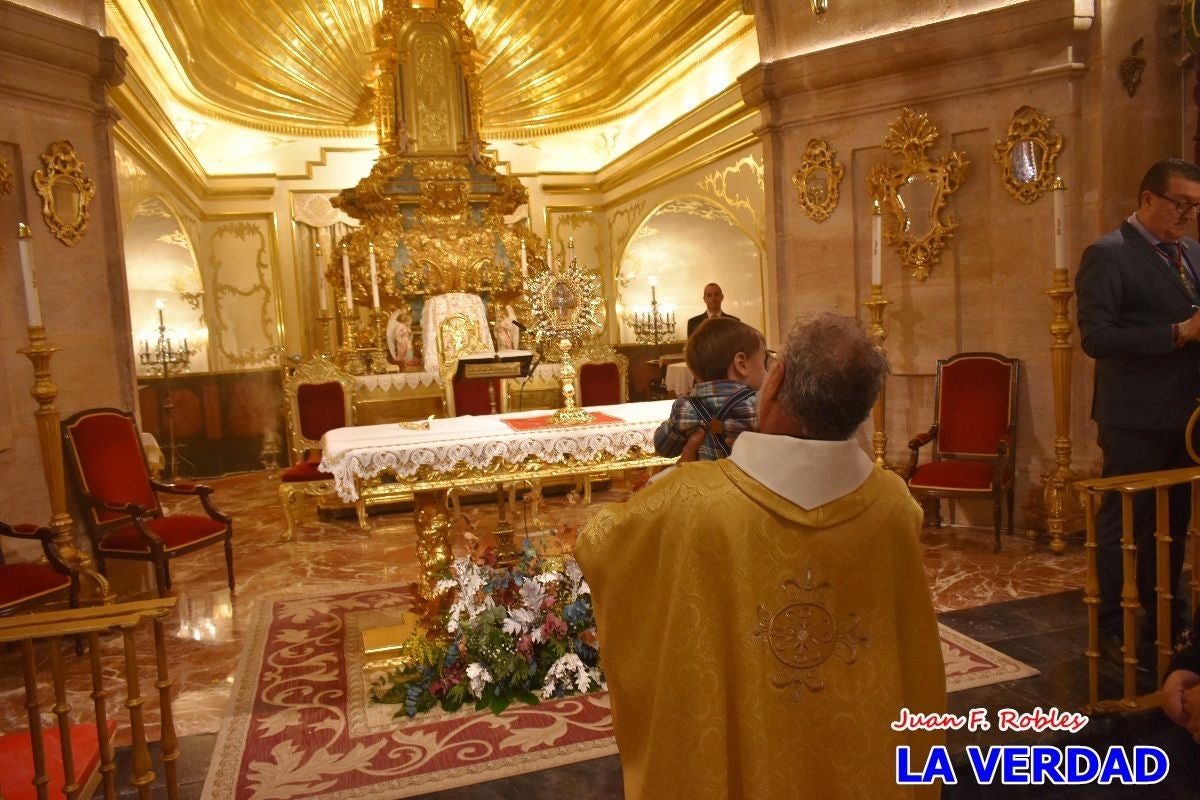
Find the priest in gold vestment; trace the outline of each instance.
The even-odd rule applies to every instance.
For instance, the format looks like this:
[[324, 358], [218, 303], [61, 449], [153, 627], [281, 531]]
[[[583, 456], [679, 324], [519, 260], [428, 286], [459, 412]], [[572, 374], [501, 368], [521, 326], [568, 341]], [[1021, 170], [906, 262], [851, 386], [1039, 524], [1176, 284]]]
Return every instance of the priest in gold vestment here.
[[936, 798], [939, 786], [896, 785], [898, 746], [912, 747], [907, 763], [919, 771], [942, 734], [891, 730], [902, 709], [924, 714], [945, 712], [945, 680], [938, 631], [919, 551], [921, 512], [898, 476], [877, 468], [851, 437], [866, 418], [888, 369], [885, 361], [852, 319], [829, 313], [796, 325], [781, 361], [769, 374], [759, 396], [760, 431], [741, 434], [729, 459], [683, 464], [639, 492], [626, 505], [603, 510], [583, 531], [575, 554], [590, 585], [628, 800], [750, 798]]

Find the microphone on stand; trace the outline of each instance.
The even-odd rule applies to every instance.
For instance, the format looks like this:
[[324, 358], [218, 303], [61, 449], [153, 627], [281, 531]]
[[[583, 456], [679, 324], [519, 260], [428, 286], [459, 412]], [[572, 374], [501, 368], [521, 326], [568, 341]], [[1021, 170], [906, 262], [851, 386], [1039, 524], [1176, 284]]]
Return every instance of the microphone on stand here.
[[543, 359], [545, 346], [543, 342], [539, 341], [537, 345], [534, 358], [527, 374], [521, 382], [518, 394], [518, 410], [523, 412], [523, 393], [526, 385]]
[[520, 332], [523, 333], [527, 330], [528, 326], [524, 324], [518, 320], [514, 317], [511, 321]]

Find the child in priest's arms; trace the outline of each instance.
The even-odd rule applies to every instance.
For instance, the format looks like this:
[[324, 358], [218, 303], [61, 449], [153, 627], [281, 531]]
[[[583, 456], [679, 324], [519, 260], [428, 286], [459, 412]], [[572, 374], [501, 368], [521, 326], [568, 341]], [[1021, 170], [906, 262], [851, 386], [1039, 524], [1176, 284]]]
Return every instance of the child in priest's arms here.
[[756, 429], [757, 423], [757, 391], [762, 385], [774, 354], [766, 349], [764, 337], [758, 330], [740, 321], [725, 316], [707, 319], [687, 340], [685, 359], [696, 381], [691, 393], [675, 399], [669, 418], [660, 425], [654, 436], [655, 451], [661, 456], [679, 456], [690, 435], [699, 427], [707, 431], [697, 457], [701, 460], [715, 460], [729, 455], [735, 438], [743, 431]]

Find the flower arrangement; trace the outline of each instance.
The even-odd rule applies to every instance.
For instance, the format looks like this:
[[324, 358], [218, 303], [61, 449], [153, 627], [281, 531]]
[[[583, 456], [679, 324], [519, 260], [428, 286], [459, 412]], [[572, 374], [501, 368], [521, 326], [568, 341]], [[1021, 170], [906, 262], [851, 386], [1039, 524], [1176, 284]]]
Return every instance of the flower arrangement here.
[[437, 706], [451, 712], [472, 701], [477, 710], [489, 709], [498, 714], [516, 700], [528, 703], [605, 688], [599, 662], [590, 590], [576, 562], [568, 557], [540, 558], [528, 545], [511, 566], [497, 563], [491, 550], [482, 564], [467, 556], [453, 561], [449, 577], [439, 581], [434, 590], [436, 605], [429, 634], [416, 634], [406, 643], [404, 665], [376, 676], [370, 691], [375, 702], [400, 704], [404, 707], [395, 714], [413, 716]]

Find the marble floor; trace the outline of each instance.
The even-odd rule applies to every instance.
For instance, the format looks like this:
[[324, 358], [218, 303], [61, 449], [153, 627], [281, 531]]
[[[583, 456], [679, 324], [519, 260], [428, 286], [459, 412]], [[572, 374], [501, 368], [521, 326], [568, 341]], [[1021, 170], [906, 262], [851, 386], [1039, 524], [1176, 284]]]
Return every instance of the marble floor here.
[[[218, 506], [234, 519], [237, 593], [228, 592], [221, 548], [212, 548], [177, 559], [171, 567], [179, 613], [172, 624], [168, 652], [177, 694], [174, 705], [176, 731], [188, 741], [180, 769], [202, 783], [207, 762], [203, 742], [218, 729], [242, 644], [245, 624], [254, 601], [267, 596], [322, 591], [337, 587], [407, 583], [416, 578], [412, 515], [403, 511], [373, 512], [371, 533], [361, 533], [352, 514], [324, 512], [318, 519], [310, 512], [292, 540], [283, 541], [284, 520], [273, 475], [263, 472], [212, 479]], [[938, 612], [952, 612], [1004, 602], [1053, 595], [1083, 586], [1084, 548], [1074, 540], [1062, 555], [1051, 554], [1044, 540], [1033, 541], [1020, 534], [1005, 538], [1001, 552], [993, 552], [991, 530], [946, 528], [925, 530], [922, 537], [927, 575]], [[629, 486], [616, 479], [608, 488], [595, 492], [592, 506], [585, 506], [575, 491], [548, 496], [539, 511], [523, 501], [509, 515], [518, 532], [552, 529], [568, 544], [596, 506], [628, 498]], [[0, 651], [0, 731], [25, 728], [24, 696], [16, 651]], [[452, 541], [458, 553], [473, 545], [487, 545], [495, 515], [493, 503], [464, 504], [462, 516], [452, 526]], [[154, 596], [148, 569], [114, 564], [109, 570], [122, 600]], [[85, 714], [89, 702], [84, 660], [70, 665], [73, 713]], [[1078, 622], [1084, 622], [1084, 606], [1078, 603]]]

